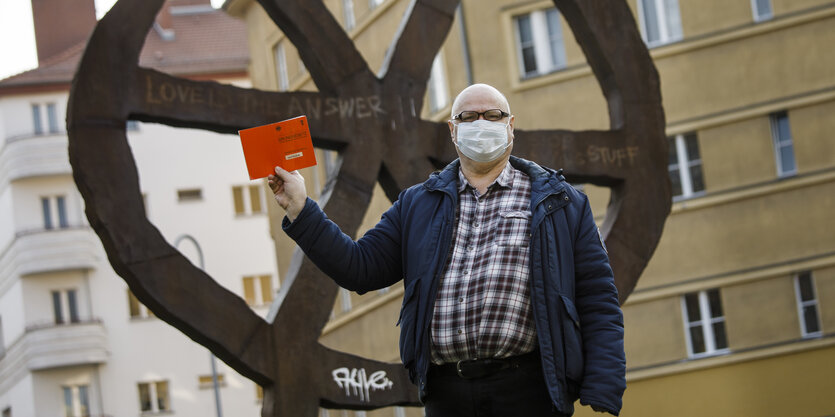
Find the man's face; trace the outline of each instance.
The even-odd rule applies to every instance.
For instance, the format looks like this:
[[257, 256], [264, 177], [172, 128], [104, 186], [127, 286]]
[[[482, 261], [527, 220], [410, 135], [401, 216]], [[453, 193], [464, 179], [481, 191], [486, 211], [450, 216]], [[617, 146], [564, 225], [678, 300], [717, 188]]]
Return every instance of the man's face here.
[[[474, 111], [480, 113], [494, 109], [498, 109], [508, 113], [507, 105], [490, 90], [486, 88], [476, 88], [462, 92], [457, 101], [458, 102], [454, 112], [456, 116], [465, 111]], [[513, 133], [515, 117], [511, 116], [501, 118], [496, 122], [509, 124], [509, 129], [508, 140], [511, 144], [514, 137]], [[454, 145], [456, 140], [455, 133], [455, 127], [457, 124], [466, 123], [459, 120], [449, 120], [448, 124], [450, 131], [451, 139]], [[456, 146], [459, 158], [467, 158], [462, 155]], [[479, 115], [478, 120], [485, 120], [484, 115]], [[507, 151], [509, 154], [512, 148], [512, 143]]]

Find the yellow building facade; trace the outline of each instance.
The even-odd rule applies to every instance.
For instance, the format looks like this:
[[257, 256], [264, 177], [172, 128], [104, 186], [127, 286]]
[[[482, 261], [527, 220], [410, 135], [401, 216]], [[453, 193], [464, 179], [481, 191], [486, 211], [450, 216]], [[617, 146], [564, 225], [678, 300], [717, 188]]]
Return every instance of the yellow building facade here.
[[[835, 53], [835, 1], [819, 0], [628, 0], [660, 75], [670, 149], [669, 171], [676, 197], [657, 251], [624, 307], [628, 384], [621, 416], [835, 416], [835, 233]], [[464, 0], [437, 59], [422, 113], [427, 120], [446, 121], [454, 95], [473, 81], [492, 84], [507, 95], [519, 129], [608, 129], [606, 104], [571, 30], [549, 1]], [[402, 285], [371, 294], [340, 294], [321, 341], [334, 348], [389, 361], [398, 361], [396, 321], [402, 295]], [[229, 0], [224, 8], [248, 22], [252, 59], [250, 71], [255, 87], [268, 90], [316, 90], [292, 45], [253, 0]], [[406, 0], [325, 0], [326, 5], [354, 41], [373, 72], [379, 68], [410, 1]], [[337, 156], [322, 152], [319, 166], [304, 173], [311, 197], [317, 197]], [[288, 267], [293, 245], [280, 230], [280, 210], [272, 205], [272, 233], [278, 243], [279, 270]], [[605, 216], [609, 190], [585, 185], [598, 220]], [[373, 226], [389, 204], [379, 188], [367, 213], [363, 229]], [[421, 409], [386, 409], [365, 413], [369, 416], [420, 416]], [[578, 407], [577, 416], [595, 415], [588, 407]], [[362, 415], [331, 410], [329, 415]]]

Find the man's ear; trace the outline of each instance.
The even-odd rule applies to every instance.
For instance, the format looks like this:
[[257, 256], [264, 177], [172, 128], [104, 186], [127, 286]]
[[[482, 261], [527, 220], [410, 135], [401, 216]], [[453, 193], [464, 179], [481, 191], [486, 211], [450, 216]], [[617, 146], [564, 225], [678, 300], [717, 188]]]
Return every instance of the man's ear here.
[[455, 126], [454, 123], [450, 120], [449, 122], [448, 120], [448, 125], [450, 133], [450, 137], [454, 144], [455, 140], [454, 131]]

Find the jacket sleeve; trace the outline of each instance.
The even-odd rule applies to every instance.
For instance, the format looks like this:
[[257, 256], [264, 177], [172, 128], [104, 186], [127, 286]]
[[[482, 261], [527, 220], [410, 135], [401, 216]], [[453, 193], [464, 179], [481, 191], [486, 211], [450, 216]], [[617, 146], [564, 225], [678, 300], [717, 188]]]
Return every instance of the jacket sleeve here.
[[616, 415], [621, 411], [623, 393], [626, 389], [623, 316], [619, 305], [617, 291], [607, 253], [592, 214], [587, 198], [584, 198], [584, 205], [574, 249], [576, 289], [575, 300], [580, 318], [585, 360], [584, 375], [580, 391], [580, 403], [586, 405], [590, 405]]
[[361, 293], [386, 287], [402, 279], [401, 246], [401, 238], [399, 216], [399, 200], [388, 210], [384, 213], [379, 223], [357, 241], [341, 231], [338, 225], [331, 221], [313, 200], [308, 197], [304, 207], [295, 220], [291, 222], [285, 217], [281, 226], [286, 234], [296, 242], [310, 260], [341, 287]]

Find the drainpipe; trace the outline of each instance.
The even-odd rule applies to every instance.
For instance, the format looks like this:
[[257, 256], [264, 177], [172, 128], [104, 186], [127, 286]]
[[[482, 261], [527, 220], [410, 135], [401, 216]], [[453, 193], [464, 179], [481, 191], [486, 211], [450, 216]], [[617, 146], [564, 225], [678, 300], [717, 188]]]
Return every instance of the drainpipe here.
[[456, 18], [459, 22], [459, 27], [463, 54], [464, 66], [468, 85], [472, 85], [474, 82], [471, 64], [471, 59], [469, 50], [466, 24], [463, 13], [463, 2], [458, 5], [456, 9]]

